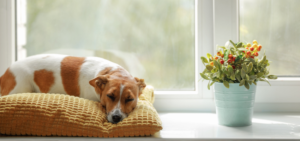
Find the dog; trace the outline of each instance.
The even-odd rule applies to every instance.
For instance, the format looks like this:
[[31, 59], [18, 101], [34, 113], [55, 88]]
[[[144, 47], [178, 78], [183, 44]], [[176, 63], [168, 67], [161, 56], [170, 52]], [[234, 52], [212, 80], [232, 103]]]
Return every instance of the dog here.
[[101, 58], [95, 57], [79, 57], [54, 54], [42, 54], [29, 57], [23, 60], [18, 61], [12, 64], [0, 78], [0, 96], [3, 96], [11, 94], [31, 92], [52, 93], [57, 93], [66, 94], [100, 102], [102, 106], [106, 109], [107, 119], [110, 122], [115, 124], [121, 121], [128, 116], [128, 115], [136, 106], [138, 101], [138, 97], [142, 94], [142, 90], [146, 87], [144, 80], [133, 76], [121, 66], [117, 64]]

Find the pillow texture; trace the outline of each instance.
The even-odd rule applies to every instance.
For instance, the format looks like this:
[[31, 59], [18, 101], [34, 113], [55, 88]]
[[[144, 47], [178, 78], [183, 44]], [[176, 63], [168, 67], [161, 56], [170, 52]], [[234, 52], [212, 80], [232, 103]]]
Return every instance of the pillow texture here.
[[153, 106], [154, 98], [153, 87], [147, 86], [144, 90], [142, 95], [139, 98], [138, 105], [129, 116], [117, 124], [113, 124], [107, 121], [105, 111], [105, 109], [97, 102], [77, 97], [59, 94], [50, 94], [30, 93], [16, 94], [0, 97], [0, 134], [5, 135], [26, 135], [49, 136], [74, 136], [97, 137], [117, 137], [140, 136], [147, 136], [152, 135], [162, 129], [162, 124], [157, 112]]

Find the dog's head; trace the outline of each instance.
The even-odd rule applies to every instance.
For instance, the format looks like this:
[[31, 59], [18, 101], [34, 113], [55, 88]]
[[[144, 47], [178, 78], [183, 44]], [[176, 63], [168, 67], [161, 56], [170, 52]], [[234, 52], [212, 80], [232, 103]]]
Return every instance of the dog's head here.
[[143, 79], [136, 78], [130, 77], [122, 77], [111, 75], [100, 75], [89, 82], [95, 89], [95, 90], [100, 96], [100, 101], [103, 107], [105, 107], [108, 121], [112, 123], [117, 123], [121, 121], [128, 116], [129, 113], [133, 111], [137, 104], [139, 95], [141, 94], [146, 85]]

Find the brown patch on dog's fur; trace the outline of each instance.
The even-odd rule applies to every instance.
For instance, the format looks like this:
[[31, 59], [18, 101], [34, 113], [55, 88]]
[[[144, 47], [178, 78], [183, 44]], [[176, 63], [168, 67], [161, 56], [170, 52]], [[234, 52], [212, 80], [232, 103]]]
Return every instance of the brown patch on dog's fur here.
[[1, 92], [1, 96], [3, 96], [7, 95], [13, 90], [16, 85], [16, 82], [15, 77], [8, 68], [5, 73], [4, 73], [0, 79], [1, 81], [0, 80], [1, 84], [0, 82]]
[[141, 95], [143, 90], [146, 86], [145, 82], [144, 84], [144, 79], [140, 79], [136, 77], [135, 78], [135, 79], [139, 88], [139, 95]]
[[46, 93], [49, 92], [49, 91], [51, 87], [54, 83], [54, 78], [53, 73], [52, 71], [48, 71], [44, 69], [36, 71], [34, 73], [34, 81], [37, 85], [42, 93]]
[[108, 74], [112, 69], [112, 67], [108, 67], [106, 68], [100, 72], [99, 72], [97, 76]]
[[64, 58], [61, 63], [61, 76], [63, 85], [65, 90], [67, 94], [80, 97], [79, 77], [81, 65], [84, 63], [85, 58], [83, 57], [78, 57], [68, 56]]
[[105, 85], [107, 82], [107, 77], [109, 77], [104, 75], [107, 74], [111, 71], [112, 67], [108, 67], [98, 73], [97, 77], [89, 81], [89, 84], [93, 86], [95, 89], [96, 93], [100, 95], [100, 99], [101, 98], [101, 94], [103, 89], [104, 89]]

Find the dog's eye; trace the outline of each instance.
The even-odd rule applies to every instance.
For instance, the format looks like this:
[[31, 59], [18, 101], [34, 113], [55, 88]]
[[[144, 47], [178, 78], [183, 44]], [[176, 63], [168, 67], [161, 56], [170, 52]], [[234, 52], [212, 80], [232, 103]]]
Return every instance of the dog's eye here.
[[125, 102], [126, 103], [134, 100], [135, 99], [126, 99]]
[[111, 95], [107, 95], [107, 97], [109, 97], [113, 102], [115, 99], [115, 97]]

